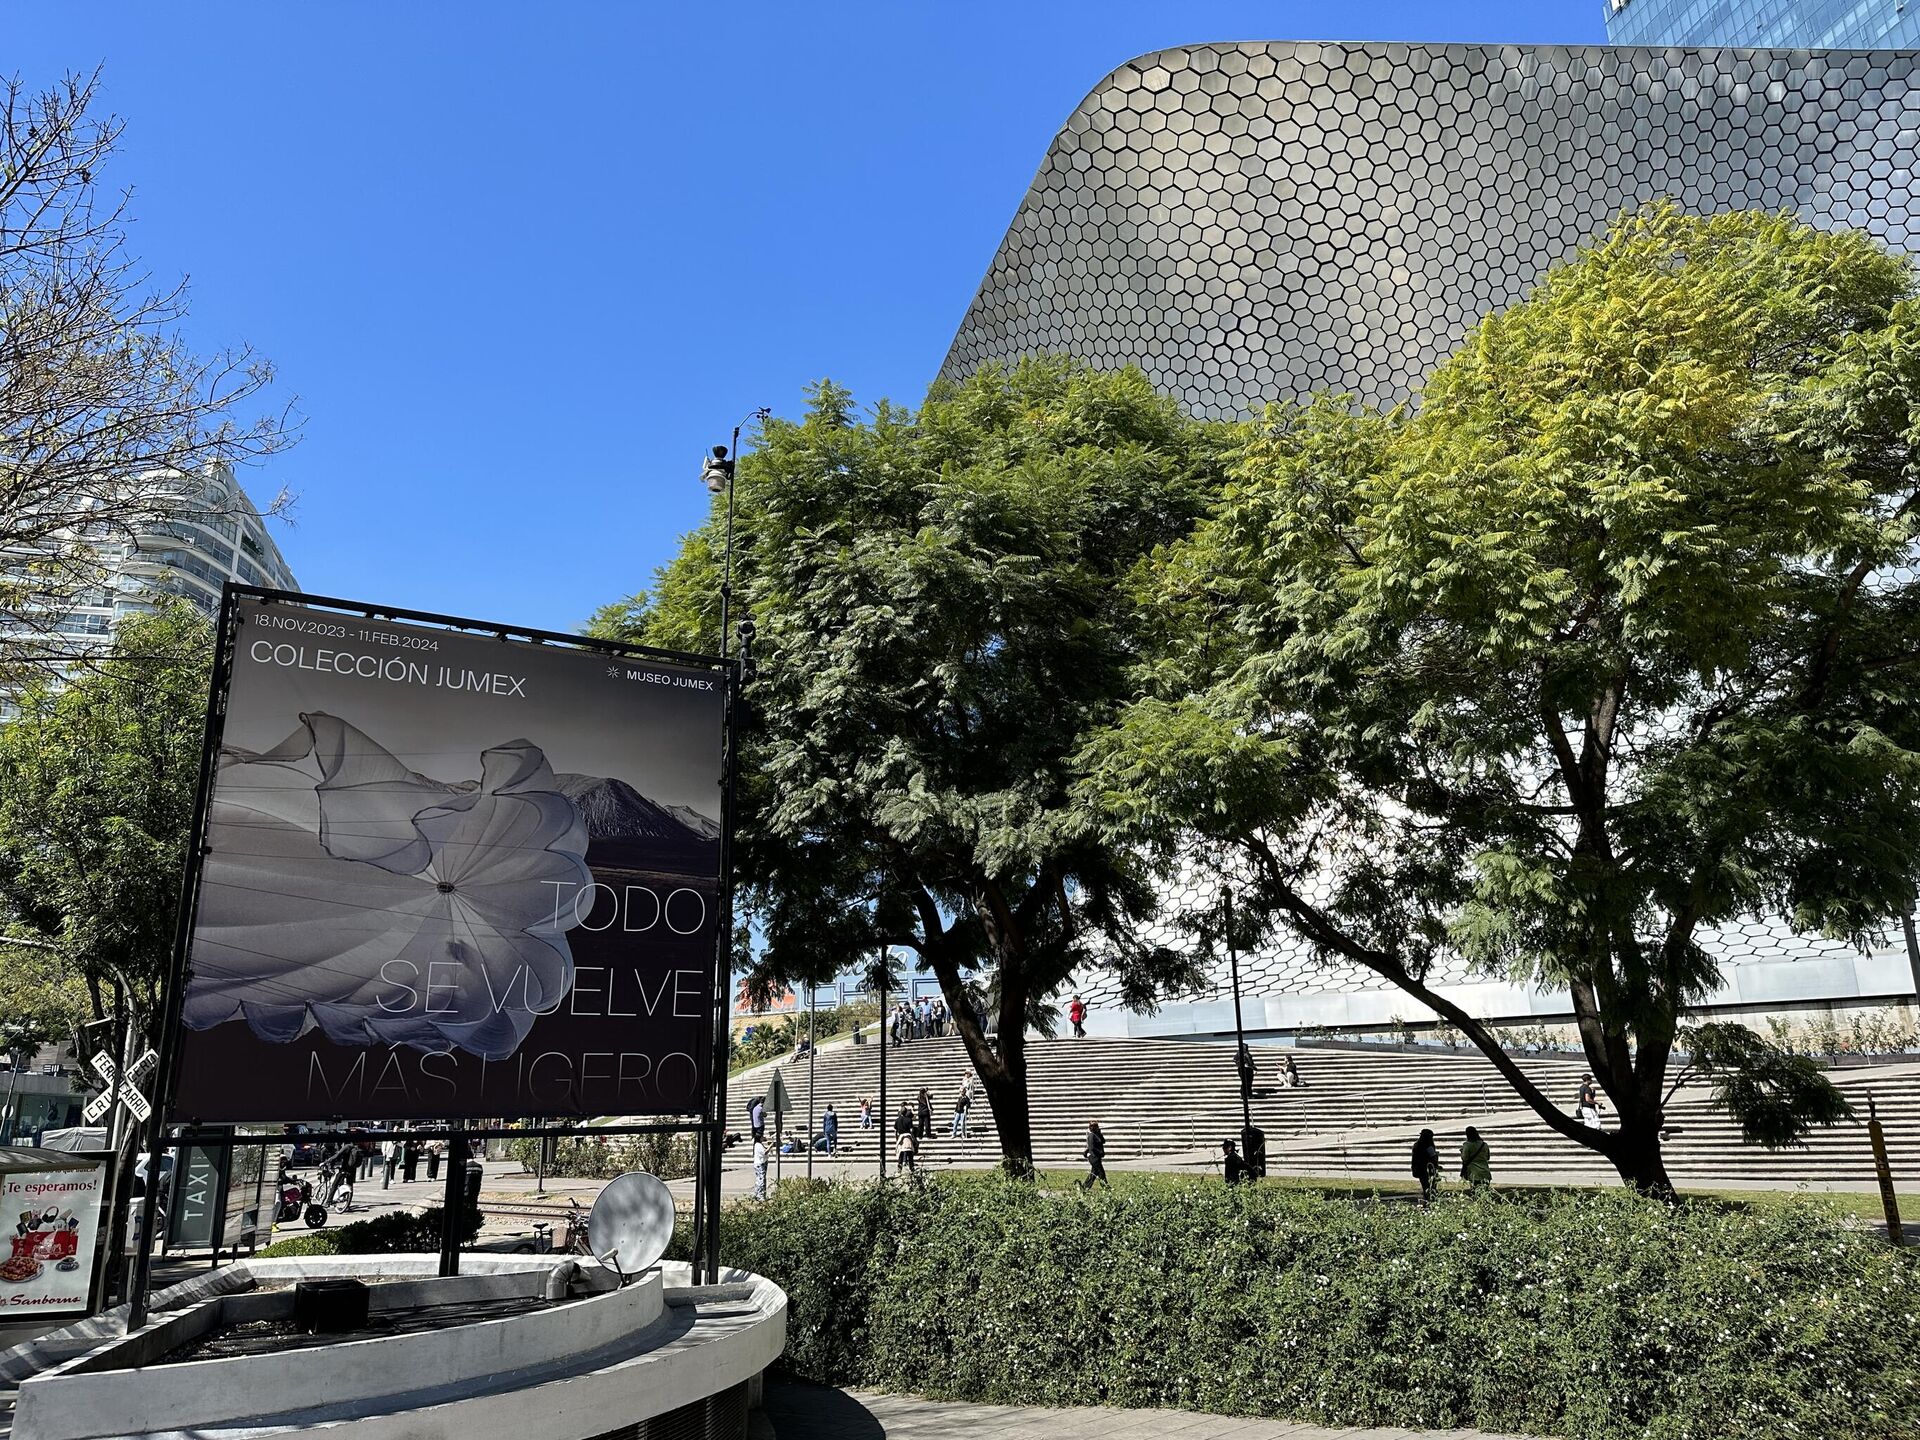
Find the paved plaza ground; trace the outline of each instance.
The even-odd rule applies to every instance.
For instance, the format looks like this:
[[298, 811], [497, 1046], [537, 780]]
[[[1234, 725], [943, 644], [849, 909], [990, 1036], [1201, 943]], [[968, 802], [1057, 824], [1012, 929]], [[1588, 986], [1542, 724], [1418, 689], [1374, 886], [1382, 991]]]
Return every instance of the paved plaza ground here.
[[932, 1401], [912, 1396], [845, 1391], [798, 1381], [774, 1379], [768, 1383], [765, 1415], [774, 1440], [972, 1440], [972, 1436], [1009, 1440], [1202, 1440], [1217, 1436], [1241, 1440], [1407, 1440], [1420, 1434], [1452, 1440], [1517, 1440], [1476, 1431], [1417, 1432], [1398, 1428], [1330, 1428], [1280, 1421], [1228, 1417], [1176, 1410], [1130, 1410], [1095, 1407], [1054, 1408], [999, 1406]]

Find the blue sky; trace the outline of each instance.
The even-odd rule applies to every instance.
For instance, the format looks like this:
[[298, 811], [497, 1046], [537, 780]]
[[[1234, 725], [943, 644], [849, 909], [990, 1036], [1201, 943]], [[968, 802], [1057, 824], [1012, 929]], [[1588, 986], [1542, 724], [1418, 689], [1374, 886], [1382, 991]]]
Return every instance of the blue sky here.
[[1052, 135], [1085, 91], [1118, 63], [1152, 49], [1201, 40], [1322, 38], [1595, 43], [1604, 40], [1600, 0], [1493, 1], [1465, 9], [1400, 4], [1091, 3], [543, 4], [96, 4], [10, 6], [0, 63], [32, 83], [103, 63], [107, 103], [127, 124], [112, 183], [134, 187], [134, 248], [160, 277], [191, 276], [195, 343], [251, 342], [271, 358], [307, 420], [302, 444], [246, 478], [255, 492], [297, 491], [296, 523], [278, 538], [307, 590], [554, 629], [575, 629], [596, 606], [639, 587], [704, 513], [698, 458], [758, 404], [793, 414], [807, 381], [830, 375], [862, 399], [919, 400]]

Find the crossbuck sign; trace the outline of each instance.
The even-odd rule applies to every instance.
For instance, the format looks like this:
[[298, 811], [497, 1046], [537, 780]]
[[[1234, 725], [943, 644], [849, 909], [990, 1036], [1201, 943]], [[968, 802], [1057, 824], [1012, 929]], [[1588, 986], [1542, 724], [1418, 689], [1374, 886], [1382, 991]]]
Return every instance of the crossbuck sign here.
[[[151, 1115], [151, 1106], [137, 1086], [157, 1066], [157, 1054], [148, 1048], [120, 1077], [118, 1101], [137, 1122], [144, 1123]], [[117, 1066], [111, 1057], [103, 1052], [94, 1056], [90, 1064], [106, 1089], [86, 1105], [82, 1112], [84, 1121], [90, 1126], [107, 1114], [113, 1105]]]

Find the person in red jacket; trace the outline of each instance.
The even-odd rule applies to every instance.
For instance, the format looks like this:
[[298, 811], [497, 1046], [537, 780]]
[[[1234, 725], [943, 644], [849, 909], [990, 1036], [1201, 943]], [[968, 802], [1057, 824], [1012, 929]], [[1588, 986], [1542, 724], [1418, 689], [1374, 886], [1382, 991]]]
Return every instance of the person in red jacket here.
[[1085, 1038], [1084, 1022], [1088, 1008], [1080, 995], [1075, 994], [1067, 1010], [1075, 1038]]

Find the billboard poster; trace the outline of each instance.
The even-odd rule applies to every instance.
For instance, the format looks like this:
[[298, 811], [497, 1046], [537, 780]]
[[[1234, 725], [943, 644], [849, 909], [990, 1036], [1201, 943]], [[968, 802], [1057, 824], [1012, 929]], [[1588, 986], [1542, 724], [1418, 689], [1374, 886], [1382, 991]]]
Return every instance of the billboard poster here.
[[51, 1317], [88, 1310], [94, 1249], [97, 1237], [105, 1169], [104, 1165], [44, 1170], [0, 1171], [0, 1217], [7, 1225], [9, 1244], [5, 1259], [0, 1261], [0, 1319]]
[[709, 1067], [719, 864], [723, 684], [717, 669], [528, 640], [359, 618], [317, 606], [237, 597], [230, 676], [189, 958], [173, 1119], [189, 1122], [492, 1119], [698, 1113]]

